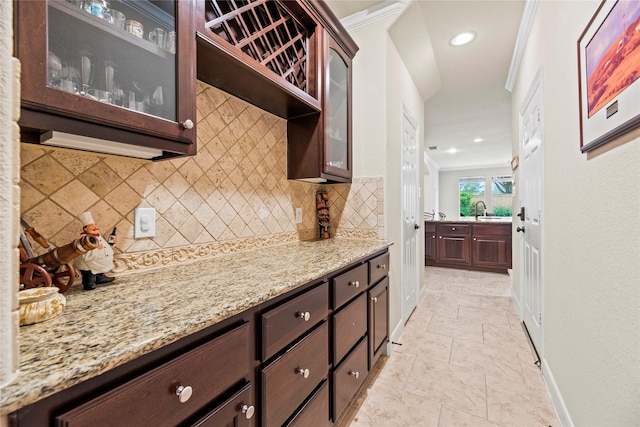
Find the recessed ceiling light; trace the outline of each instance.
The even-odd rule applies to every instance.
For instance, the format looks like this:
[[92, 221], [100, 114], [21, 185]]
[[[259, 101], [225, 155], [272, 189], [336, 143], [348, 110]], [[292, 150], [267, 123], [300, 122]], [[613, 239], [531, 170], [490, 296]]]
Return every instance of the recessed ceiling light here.
[[484, 141], [484, 139], [482, 138], [475, 138], [473, 141], [473, 142], [478, 143]]
[[467, 44], [471, 42], [475, 39], [476, 35], [474, 32], [464, 32], [455, 36], [450, 40], [450, 44], [453, 46], [462, 46]]
[[452, 154], [454, 154], [458, 152], [459, 150], [455, 148], [451, 148], [447, 150], [447, 153]]

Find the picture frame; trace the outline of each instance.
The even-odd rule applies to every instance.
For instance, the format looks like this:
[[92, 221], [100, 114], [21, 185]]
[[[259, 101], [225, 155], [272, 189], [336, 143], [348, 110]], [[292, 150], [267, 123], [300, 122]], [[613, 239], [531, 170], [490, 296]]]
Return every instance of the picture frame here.
[[613, 140], [640, 126], [640, 2], [617, 0], [603, 0], [578, 40], [578, 52], [580, 123], [580, 148], [582, 152], [588, 152]]

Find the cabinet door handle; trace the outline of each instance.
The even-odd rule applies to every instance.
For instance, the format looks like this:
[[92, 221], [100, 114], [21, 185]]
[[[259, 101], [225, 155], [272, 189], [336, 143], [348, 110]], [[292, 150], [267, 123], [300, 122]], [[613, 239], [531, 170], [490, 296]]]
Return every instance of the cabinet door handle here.
[[357, 281], [351, 281], [347, 284], [350, 286], [353, 286], [357, 288], [358, 288], [360, 284], [359, 281], [355, 280]]
[[372, 302], [377, 303], [377, 297], [371, 297], [371, 301], [374, 301]]
[[191, 386], [178, 386], [175, 392], [180, 402], [180, 403], [184, 403], [188, 401], [191, 398], [193, 391]]
[[183, 122], [182, 121], [182, 126], [186, 129], [192, 129], [194, 126], [194, 124], [192, 120], [188, 119]]
[[299, 368], [296, 372], [300, 375], [304, 377], [305, 379], [309, 377], [310, 373], [309, 369]]
[[386, 269], [386, 264], [381, 264], [383, 265], [377, 265], [378, 270], [379, 269], [384, 269], [382, 270]]
[[359, 373], [360, 372], [356, 371], [349, 370], [347, 375], [354, 376], [356, 380], [357, 379], [359, 378]]
[[309, 321], [310, 319], [310, 312], [297, 312], [296, 316], [299, 318], [304, 320], [305, 321]]
[[245, 415], [246, 419], [251, 419], [253, 416], [255, 412], [255, 408], [252, 404], [251, 406], [244, 404], [241, 408], [241, 412]]

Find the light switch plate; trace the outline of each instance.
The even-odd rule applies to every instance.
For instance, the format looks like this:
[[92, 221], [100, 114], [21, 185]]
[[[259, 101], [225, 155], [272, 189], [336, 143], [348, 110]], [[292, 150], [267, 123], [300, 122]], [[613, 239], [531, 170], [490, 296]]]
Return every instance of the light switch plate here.
[[155, 224], [156, 212], [154, 208], [136, 208], [134, 214], [134, 239], [144, 238], [155, 237]]
[[302, 223], [302, 208], [295, 208], [295, 223], [298, 224]]

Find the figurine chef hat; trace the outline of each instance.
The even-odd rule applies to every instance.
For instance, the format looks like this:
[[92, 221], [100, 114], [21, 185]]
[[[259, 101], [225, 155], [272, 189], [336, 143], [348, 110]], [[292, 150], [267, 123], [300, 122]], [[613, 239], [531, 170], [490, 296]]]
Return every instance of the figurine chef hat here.
[[79, 217], [78, 217], [81, 222], [83, 227], [90, 224], [95, 224], [95, 222], [93, 218], [91, 213], [87, 211], [79, 215]]

